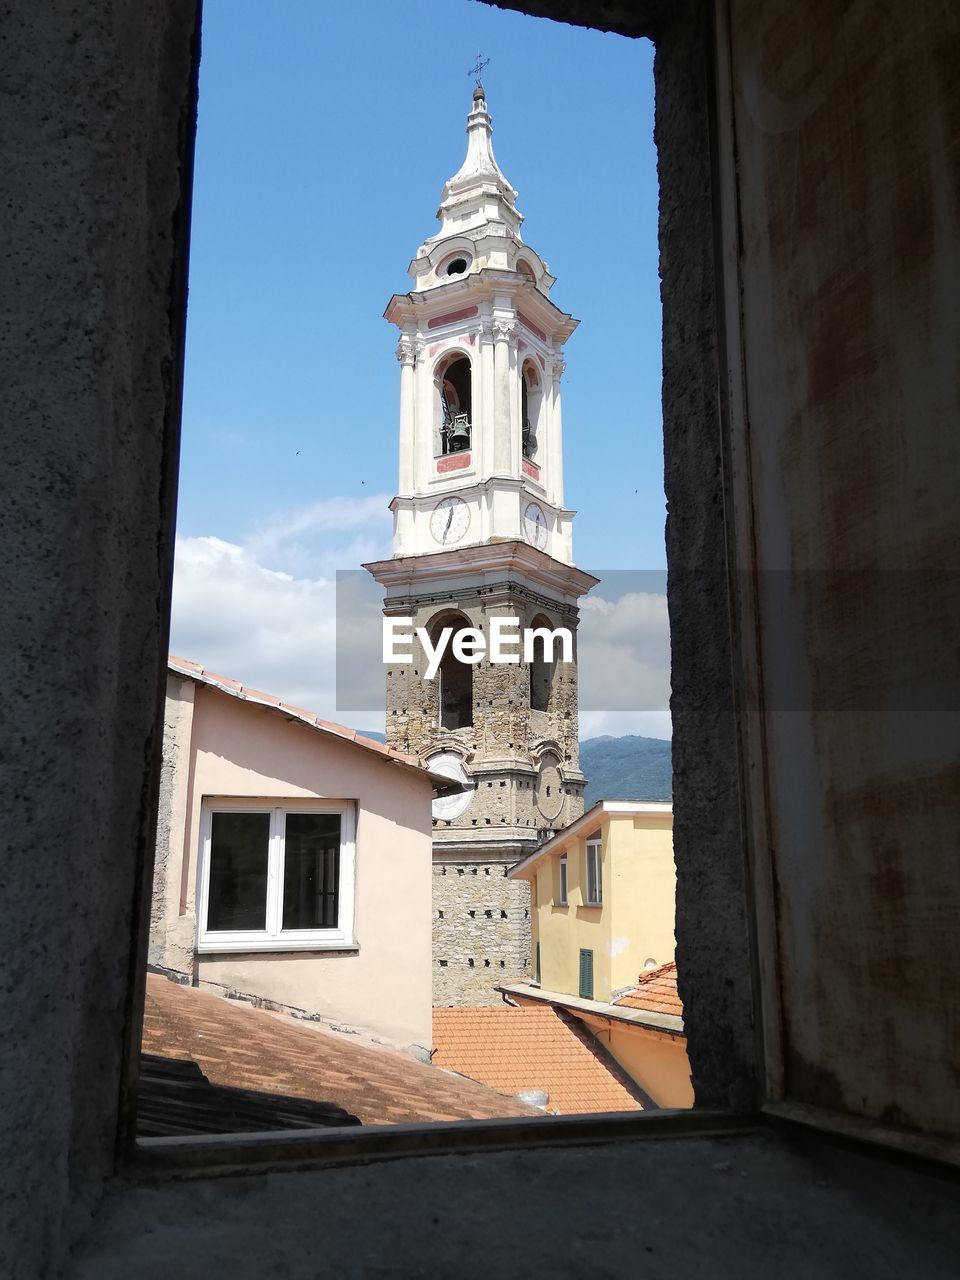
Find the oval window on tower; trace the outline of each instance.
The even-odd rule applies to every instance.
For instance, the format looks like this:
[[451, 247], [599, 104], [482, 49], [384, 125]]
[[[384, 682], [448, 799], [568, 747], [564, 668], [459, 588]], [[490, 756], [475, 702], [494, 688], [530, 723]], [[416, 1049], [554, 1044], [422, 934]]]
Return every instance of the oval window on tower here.
[[469, 260], [463, 256], [457, 256], [444, 265], [442, 270], [442, 274], [448, 276], [455, 276], [464, 274], [468, 270], [469, 264]]

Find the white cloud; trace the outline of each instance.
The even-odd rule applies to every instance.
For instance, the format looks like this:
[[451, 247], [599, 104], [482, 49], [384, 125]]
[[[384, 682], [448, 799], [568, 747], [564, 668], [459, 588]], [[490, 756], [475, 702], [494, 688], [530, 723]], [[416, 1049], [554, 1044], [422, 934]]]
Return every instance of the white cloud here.
[[[361, 498], [333, 498], [320, 501], [300, 510], [281, 514], [257, 529], [245, 542], [246, 551], [258, 562], [285, 567], [303, 573], [333, 573], [336, 569], [355, 568], [365, 561], [388, 556], [392, 521], [388, 505], [390, 500], [384, 493]], [[352, 535], [344, 542], [343, 534]]]
[[[242, 545], [210, 536], [177, 539], [171, 645], [175, 653], [331, 718], [366, 729], [382, 729], [383, 709], [360, 711], [336, 707], [336, 569], [357, 570], [362, 562], [389, 555], [390, 517], [383, 494], [361, 499], [331, 499], [285, 515], [262, 527]], [[582, 601], [579, 641], [581, 736], [636, 734], [670, 738], [669, 691], [669, 636], [665, 595], [630, 591], [613, 600], [589, 596]], [[383, 682], [376, 678], [369, 683], [379, 700]]]
[[363, 561], [388, 555], [390, 520], [385, 498], [378, 496], [359, 500], [333, 499], [276, 520], [241, 546], [212, 536], [177, 538], [172, 608], [171, 651], [330, 718], [368, 729], [382, 728], [382, 711], [353, 712], [336, 707], [335, 571], [339, 568], [357, 569]]
[[629, 592], [612, 601], [592, 594], [581, 602], [578, 650], [581, 737], [632, 733], [667, 738], [671, 736], [669, 708], [669, 626], [665, 594]]

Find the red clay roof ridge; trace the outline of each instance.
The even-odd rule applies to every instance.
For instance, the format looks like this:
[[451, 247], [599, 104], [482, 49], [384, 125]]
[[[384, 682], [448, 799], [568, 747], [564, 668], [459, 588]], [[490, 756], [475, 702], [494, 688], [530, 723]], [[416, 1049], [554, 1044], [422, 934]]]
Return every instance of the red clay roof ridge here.
[[320, 718], [317, 714], [287, 702], [276, 696], [243, 684], [231, 677], [211, 671], [200, 664], [173, 654], [168, 654], [168, 668], [179, 674], [185, 675], [242, 700], [275, 708], [315, 729], [352, 742], [361, 747], [415, 768], [423, 769], [415, 758], [377, 741], [360, 734], [353, 728]]

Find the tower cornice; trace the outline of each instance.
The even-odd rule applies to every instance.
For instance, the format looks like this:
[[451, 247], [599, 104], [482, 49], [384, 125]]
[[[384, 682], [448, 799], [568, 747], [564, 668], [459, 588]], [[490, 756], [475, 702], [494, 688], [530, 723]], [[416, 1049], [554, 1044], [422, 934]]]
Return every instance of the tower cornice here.
[[424, 330], [447, 313], [455, 314], [467, 306], [474, 305], [479, 309], [485, 304], [493, 306], [495, 299], [508, 299], [518, 313], [523, 313], [535, 322], [547, 337], [556, 342], [565, 343], [579, 325], [579, 320], [563, 311], [531, 283], [512, 271], [484, 268], [468, 277], [437, 286], [426, 292], [412, 291], [391, 296], [384, 313], [385, 319], [401, 328], [411, 325]]
[[575, 566], [561, 562], [540, 550], [520, 541], [509, 540], [492, 542], [430, 553], [399, 557], [368, 563], [363, 566], [388, 592], [420, 595], [450, 586], [467, 575], [478, 589], [486, 583], [499, 585], [505, 580], [537, 585], [558, 597], [574, 600], [586, 594], [600, 580]]

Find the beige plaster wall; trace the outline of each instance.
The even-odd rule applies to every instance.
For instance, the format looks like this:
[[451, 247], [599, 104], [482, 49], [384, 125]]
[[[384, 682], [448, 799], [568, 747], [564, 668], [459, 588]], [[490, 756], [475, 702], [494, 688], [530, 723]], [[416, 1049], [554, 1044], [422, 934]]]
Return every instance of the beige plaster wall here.
[[693, 1106], [694, 1098], [685, 1038], [665, 1035], [656, 1031], [624, 1025], [611, 1024], [607, 1037], [600, 1036], [615, 1058], [637, 1083], [662, 1108], [688, 1108]]
[[576, 1016], [582, 1021], [659, 1108], [688, 1108], [693, 1106], [694, 1098], [685, 1038], [635, 1024], [616, 1022], [606, 1018], [585, 1015], [577, 1011]]
[[[203, 685], [195, 693], [189, 754], [189, 778], [182, 779], [187, 763], [178, 739], [177, 784], [170, 791], [183, 797], [186, 843], [177, 847], [173, 824], [166, 869], [163, 919], [166, 963], [198, 980], [302, 1010], [404, 1044], [431, 1045], [431, 787], [429, 782], [340, 740], [328, 739], [270, 709], [246, 703]], [[203, 800], [212, 797], [351, 800], [357, 803], [355, 951], [194, 954], [198, 884], [197, 856]], [[173, 679], [167, 697], [179, 699]]]

